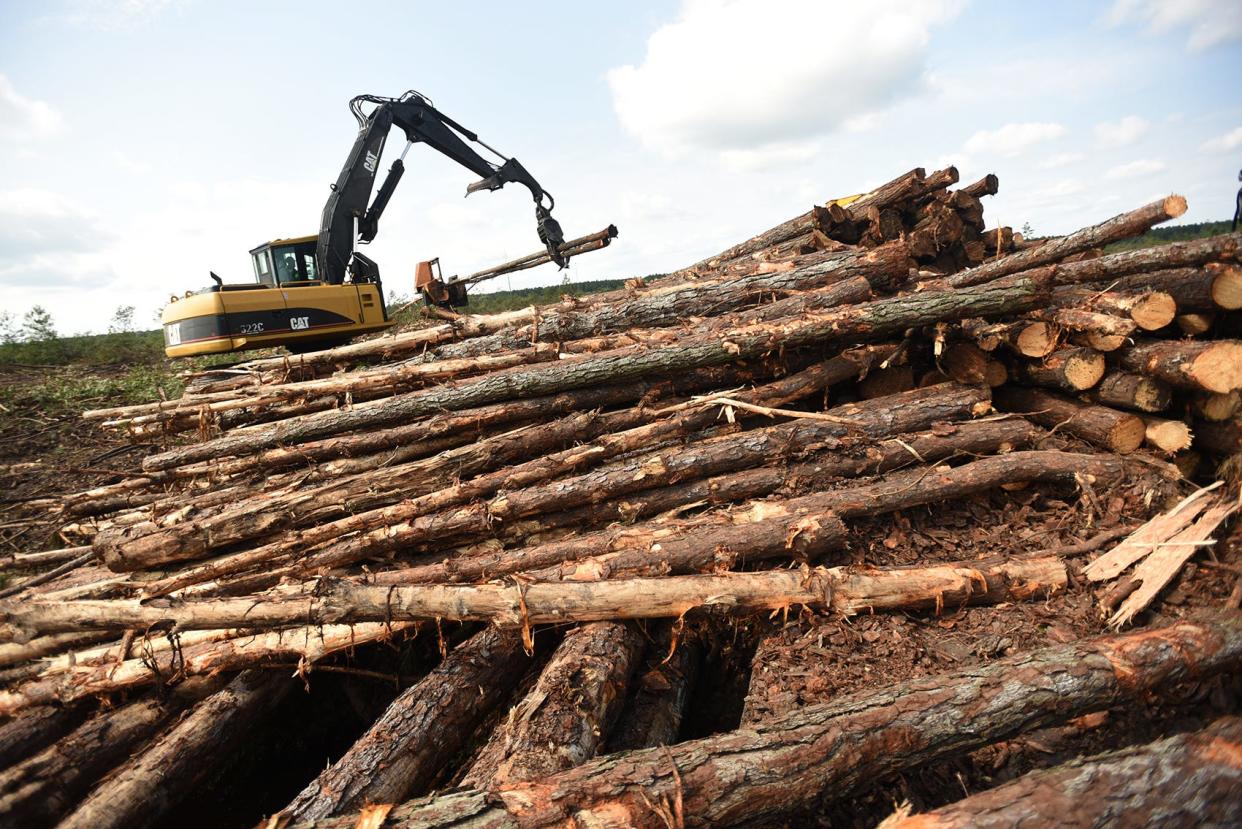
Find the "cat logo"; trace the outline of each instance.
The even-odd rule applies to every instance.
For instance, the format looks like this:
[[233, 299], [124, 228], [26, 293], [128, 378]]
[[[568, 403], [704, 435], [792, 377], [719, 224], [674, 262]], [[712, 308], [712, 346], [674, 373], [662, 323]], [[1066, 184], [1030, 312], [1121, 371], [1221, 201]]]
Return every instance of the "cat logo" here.
[[378, 157], [375, 153], [368, 151], [365, 156], [364, 167], [368, 173], [375, 173], [378, 161]]
[[300, 330], [304, 330], [309, 328], [309, 316], [297, 316], [290, 318], [290, 328], [295, 331]]

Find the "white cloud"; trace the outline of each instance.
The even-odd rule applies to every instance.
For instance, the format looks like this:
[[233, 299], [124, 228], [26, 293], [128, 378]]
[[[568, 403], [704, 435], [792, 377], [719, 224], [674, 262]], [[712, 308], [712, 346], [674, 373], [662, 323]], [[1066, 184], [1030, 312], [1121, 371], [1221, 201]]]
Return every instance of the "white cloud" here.
[[1175, 30], [1187, 30], [1187, 47], [1194, 51], [1201, 51], [1233, 40], [1242, 39], [1242, 5], [1235, 0], [1115, 0], [1108, 14], [1108, 22], [1114, 26], [1126, 24], [1143, 25], [1152, 33], [1163, 33]]
[[1065, 134], [1066, 130], [1064, 126], [1054, 123], [1045, 123], [1029, 122], [1007, 124], [995, 130], [981, 130], [972, 135], [965, 145], [965, 149], [971, 153], [995, 154], [1006, 157], [1015, 157], [1033, 145], [1057, 138]]
[[155, 18], [171, 6], [180, 5], [180, 0], [74, 0], [63, 14], [59, 14], [56, 18], [72, 25], [101, 30], [115, 30], [128, 28]]
[[1223, 135], [1216, 137], [1205, 142], [1201, 145], [1200, 149], [1205, 152], [1217, 153], [1233, 151], [1242, 145], [1242, 127], [1238, 127]]
[[686, 0], [678, 20], [657, 29], [650, 37], [642, 63], [617, 67], [606, 74], [621, 125], [650, 148], [674, 157], [698, 151], [757, 151], [778, 145], [796, 145], [847, 125], [853, 129], [866, 126], [868, 117], [920, 87], [932, 26], [955, 15], [961, 5], [953, 0], [882, 0], [868, 4], [841, 5], [810, 0]]
[[1150, 125], [1145, 119], [1137, 116], [1128, 116], [1114, 122], [1102, 122], [1096, 125], [1094, 132], [1098, 143], [1105, 147], [1118, 147], [1127, 146], [1134, 143], [1149, 131]]
[[94, 213], [60, 194], [40, 189], [24, 188], [0, 192], [0, 267], [11, 272], [18, 263], [32, 257], [66, 253], [78, 253], [97, 249], [111, 237], [103, 228]]
[[0, 74], [0, 139], [19, 142], [35, 140], [55, 134], [60, 128], [63, 120], [60, 114], [47, 103], [26, 98], [19, 94], [5, 75]]
[[1112, 167], [1106, 172], [1105, 177], [1113, 180], [1139, 177], [1160, 172], [1166, 169], [1167, 165], [1162, 161], [1154, 159], [1142, 159]]
[[1052, 155], [1039, 164], [1040, 169], [1056, 169], [1080, 162], [1086, 159], [1086, 154], [1076, 152], [1067, 152]]
[[721, 151], [720, 156], [725, 165], [735, 171], [757, 172], [784, 165], [800, 164], [816, 156], [821, 150], [821, 142], [813, 141], [781, 142], [769, 144], [753, 149], [734, 149]]

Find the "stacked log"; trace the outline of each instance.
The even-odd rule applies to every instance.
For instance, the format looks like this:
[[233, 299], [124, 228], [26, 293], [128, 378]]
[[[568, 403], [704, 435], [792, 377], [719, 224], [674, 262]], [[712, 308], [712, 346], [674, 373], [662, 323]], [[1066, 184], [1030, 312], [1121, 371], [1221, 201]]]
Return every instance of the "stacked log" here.
[[[1233, 616], [1079, 642], [750, 720], [686, 742], [687, 723], [715, 691], [708, 673], [729, 630], [774, 619], [899, 614], [928, 619], [1050, 604], [1088, 590], [1075, 575], [1084, 548], [958, 554], [956, 545], [895, 561], [877, 557], [866, 533], [942, 507], [1039, 493], [1077, 533], [1109, 509], [1168, 530], [1130, 546], [1184, 545], [1184, 563], [1232, 513], [1226, 502], [1161, 522], [1160, 511], [1195, 460], [1242, 454], [1242, 341], [1231, 338], [1242, 297], [1238, 234], [1111, 254], [1100, 249], [1186, 211], [1177, 195], [1039, 244], [984, 221], [983, 200], [1000, 186], [994, 175], [961, 187], [952, 169], [910, 171], [860, 196], [834, 199], [657, 281], [494, 317], [452, 317], [430, 327], [300, 357], [256, 360], [199, 377], [182, 399], [88, 411], [90, 420], [167, 444], [144, 458], [140, 472], [58, 500], [69, 548], [22, 565], [47, 572], [17, 582], [0, 602], [0, 714], [13, 741], [0, 772], [0, 798], [33, 824], [130, 825], [160, 820], [279, 707], [294, 682], [314, 688], [320, 670], [376, 674], [351, 662], [434, 637], [434, 653], [370, 712], [352, 743], [286, 793], [274, 825], [383, 825], [386, 819], [427, 826], [469, 817], [481, 825], [722, 825], [778, 819], [921, 765], [1152, 692], [1172, 681], [1237, 670], [1242, 640]], [[452, 782], [466, 787], [445, 796], [424, 796]], [[1006, 804], [1026, 795], [996, 789]]]

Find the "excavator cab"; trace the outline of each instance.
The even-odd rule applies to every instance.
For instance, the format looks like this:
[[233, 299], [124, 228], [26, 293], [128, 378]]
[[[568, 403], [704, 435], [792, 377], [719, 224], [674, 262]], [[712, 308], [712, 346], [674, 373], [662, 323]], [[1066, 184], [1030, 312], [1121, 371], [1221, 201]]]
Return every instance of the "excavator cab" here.
[[318, 235], [270, 241], [249, 251], [255, 279], [254, 283], [226, 284], [213, 274], [216, 285], [172, 299], [162, 314], [167, 356], [177, 357], [284, 346], [296, 353], [340, 345], [361, 334], [379, 331], [390, 327], [378, 274], [330, 285], [318, 278], [316, 258]]

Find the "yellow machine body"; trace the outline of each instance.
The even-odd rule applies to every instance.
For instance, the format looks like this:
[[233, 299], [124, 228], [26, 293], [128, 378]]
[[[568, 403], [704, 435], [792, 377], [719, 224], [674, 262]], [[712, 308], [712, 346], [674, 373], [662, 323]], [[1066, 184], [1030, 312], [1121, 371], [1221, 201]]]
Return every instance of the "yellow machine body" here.
[[172, 357], [232, 352], [283, 345], [297, 352], [338, 345], [362, 334], [383, 330], [394, 324], [388, 319], [380, 282], [326, 284], [314, 278], [316, 235], [268, 242], [251, 251], [256, 283], [221, 284], [176, 298], [162, 312], [166, 355]]

